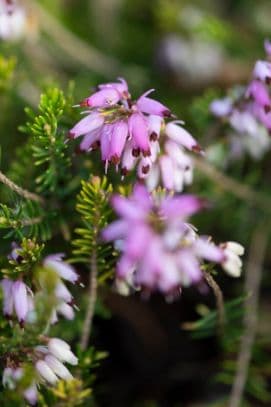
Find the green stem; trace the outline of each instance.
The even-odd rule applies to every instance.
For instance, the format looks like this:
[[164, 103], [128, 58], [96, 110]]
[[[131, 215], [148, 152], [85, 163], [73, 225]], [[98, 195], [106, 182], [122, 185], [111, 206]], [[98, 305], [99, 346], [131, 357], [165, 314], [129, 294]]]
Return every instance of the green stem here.
[[81, 349], [84, 351], [87, 349], [91, 331], [97, 296], [97, 276], [98, 272], [97, 265], [97, 258], [96, 251], [94, 250], [91, 258], [90, 267], [89, 282], [88, 299], [88, 303], [87, 310], [83, 326], [81, 339], [80, 344]]

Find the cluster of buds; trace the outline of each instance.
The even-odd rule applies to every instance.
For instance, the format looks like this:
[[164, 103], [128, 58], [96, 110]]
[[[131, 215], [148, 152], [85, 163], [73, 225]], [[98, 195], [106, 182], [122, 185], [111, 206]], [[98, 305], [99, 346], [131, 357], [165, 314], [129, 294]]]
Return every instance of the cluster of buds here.
[[[24, 369], [18, 365], [17, 366], [12, 363], [14, 362], [9, 361], [8, 366], [4, 368], [2, 380], [3, 387], [7, 388], [10, 390], [14, 390], [20, 382], [22, 379], [24, 375]], [[33, 382], [27, 387], [23, 390], [23, 396], [26, 401], [31, 405], [35, 405], [37, 403], [38, 395], [37, 386], [35, 381], [31, 381]]]
[[[231, 155], [237, 158], [247, 151], [254, 159], [260, 159], [266, 151], [270, 149], [271, 145], [270, 137], [271, 127], [271, 100], [270, 96], [271, 70], [271, 62], [264, 60], [260, 60], [256, 62], [253, 72], [253, 79], [246, 88], [238, 88], [229, 96], [223, 99], [213, 101], [210, 106], [210, 110], [215, 116], [219, 117], [228, 123], [232, 129], [230, 134], [231, 144]], [[265, 49], [267, 54], [267, 58], [271, 59], [271, 43], [265, 40]]]
[[[63, 261], [64, 254], [56, 254], [47, 256], [43, 261], [42, 265], [45, 269], [49, 269], [55, 273], [56, 284], [55, 291], [56, 306], [53, 310], [51, 317], [51, 323], [54, 323], [58, 320], [57, 315], [58, 313], [62, 315], [67, 319], [72, 320], [74, 317], [74, 302], [72, 294], [65, 285], [64, 281], [74, 284], [78, 282], [78, 275], [72, 266]], [[34, 304], [35, 300], [35, 295], [31, 288], [24, 282], [22, 277], [16, 280], [12, 280], [9, 278], [5, 278], [0, 281], [3, 292], [3, 312], [6, 318], [11, 320], [14, 314], [15, 313], [21, 326], [23, 326], [26, 321], [31, 321], [30, 314], [34, 312], [35, 308]], [[20, 253], [20, 247], [15, 244], [9, 257], [9, 258], [18, 263], [22, 261]]]
[[0, 0], [0, 39], [7, 40], [12, 40], [20, 38], [24, 32], [26, 27], [26, 17], [25, 12], [22, 7], [21, 7], [13, 0]]
[[77, 123], [70, 131], [69, 135], [72, 139], [83, 136], [80, 146], [81, 151], [91, 151], [100, 147], [102, 160], [105, 164], [105, 171], [110, 163], [114, 164], [117, 170], [121, 166], [121, 172], [123, 176], [137, 167], [137, 174], [139, 179], [145, 179], [149, 189], [153, 189], [161, 183], [167, 189], [171, 189], [179, 192], [183, 189], [183, 185], [191, 183], [192, 179], [192, 162], [185, 150], [201, 152], [201, 148], [191, 134], [175, 121], [166, 123], [166, 119], [173, 117], [170, 111], [165, 105], [147, 96], [154, 90], [147, 91], [134, 102], [131, 98], [127, 83], [123, 78], [120, 82], [103, 84], [98, 86], [98, 91], [87, 98], [79, 106], [87, 107], [86, 116]]
[[[73, 376], [67, 368], [64, 363], [68, 363], [74, 366], [78, 364], [78, 360], [71, 350], [70, 346], [63, 340], [56, 338], [44, 338], [46, 345], [38, 346], [32, 351], [28, 350], [28, 355], [32, 360], [34, 367], [34, 376], [30, 385], [22, 391], [25, 399], [29, 404], [34, 405], [37, 403], [38, 397], [38, 385], [41, 384], [50, 385], [54, 386], [59, 380], [72, 380]], [[12, 390], [16, 388], [18, 384], [24, 377], [24, 365], [21, 365], [20, 362], [12, 360], [12, 356], [9, 356], [3, 374], [3, 386]]]
[[242, 263], [239, 257], [244, 251], [243, 247], [237, 243], [229, 242], [216, 246], [208, 237], [198, 236], [193, 227], [186, 220], [205, 206], [206, 202], [192, 195], [184, 195], [176, 197], [157, 193], [151, 195], [143, 185], [138, 184], [130, 197], [126, 198], [116, 194], [112, 199], [112, 205], [120, 218], [108, 226], [103, 232], [103, 238], [107, 241], [115, 241], [122, 254], [117, 266], [117, 277], [147, 292], [157, 290], [167, 295], [175, 295], [180, 292], [182, 287], [201, 282], [203, 276], [202, 267], [205, 260], [220, 264], [228, 273], [235, 277], [239, 276]]

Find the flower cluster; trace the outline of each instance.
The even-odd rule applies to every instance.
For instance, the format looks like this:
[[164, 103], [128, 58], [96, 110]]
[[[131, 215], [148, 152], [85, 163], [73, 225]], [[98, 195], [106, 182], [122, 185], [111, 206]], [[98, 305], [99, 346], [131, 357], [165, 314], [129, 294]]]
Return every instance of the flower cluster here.
[[[63, 340], [56, 338], [43, 338], [47, 342], [46, 346], [43, 345], [27, 351], [28, 357], [31, 359], [34, 366], [34, 376], [30, 385], [23, 390], [23, 396], [29, 404], [34, 405], [37, 403], [38, 395], [37, 387], [40, 383], [43, 384], [55, 385], [60, 379], [65, 380], [71, 380], [73, 377], [70, 372], [64, 364], [64, 363], [68, 363], [72, 365], [77, 365], [78, 361], [76, 357], [71, 350], [69, 345]], [[17, 361], [16, 363], [9, 357], [6, 362], [6, 366], [3, 373], [3, 386], [12, 390], [16, 388], [17, 384], [24, 378], [24, 364]]]
[[[37, 321], [35, 302], [36, 297], [44, 287], [43, 282], [50, 279], [50, 286], [53, 291], [54, 298], [50, 297], [52, 302], [51, 311], [53, 313], [48, 315], [48, 323], [55, 323], [58, 319], [57, 314], [61, 314], [69, 320], [74, 318], [73, 303], [73, 297], [64, 282], [68, 282], [74, 284], [78, 282], [78, 276], [73, 267], [63, 261], [64, 254], [47, 255], [37, 267], [34, 265], [29, 277], [25, 278], [23, 272], [16, 271], [16, 280], [6, 277], [1, 280], [1, 284], [3, 293], [3, 313], [8, 319], [12, 319], [14, 313], [15, 313], [22, 328], [26, 323], [32, 324]], [[73, 378], [71, 374], [63, 363], [68, 363], [72, 365], [77, 365], [77, 359], [66, 342], [57, 338], [48, 338], [41, 335], [39, 338], [43, 340], [43, 345], [39, 345], [35, 347], [24, 346], [23, 352], [20, 348], [2, 355], [5, 367], [3, 373], [3, 385], [10, 389], [23, 388], [23, 395], [29, 404], [33, 405], [37, 403], [39, 384], [51, 385], [55, 385], [59, 379], [66, 380], [70, 380]], [[11, 252], [8, 257], [10, 263], [16, 268], [25, 262], [25, 253], [24, 248], [13, 242]], [[29, 373], [29, 371], [33, 371], [31, 378], [31, 382], [25, 387], [24, 375]], [[27, 283], [22, 280], [27, 279]]]
[[239, 256], [243, 254], [243, 247], [235, 242], [226, 243], [216, 246], [210, 239], [197, 235], [193, 226], [187, 223], [187, 219], [206, 205], [204, 201], [192, 195], [184, 195], [176, 197], [161, 194], [151, 195], [143, 185], [137, 184], [131, 196], [127, 198], [116, 194], [112, 200], [112, 204], [120, 219], [109, 225], [103, 232], [103, 237], [106, 241], [111, 240], [115, 241], [123, 253], [117, 266], [117, 279], [123, 279], [135, 286], [148, 291], [159, 290], [167, 295], [177, 293], [184, 286], [200, 282], [202, 278], [202, 267], [205, 260], [221, 264], [225, 271], [234, 276], [239, 276], [242, 263]]
[[192, 179], [192, 163], [190, 157], [185, 153], [184, 149], [191, 151], [200, 152], [201, 148], [194, 138], [177, 121], [166, 123], [165, 119], [172, 116], [170, 110], [164, 105], [148, 96], [153, 90], [146, 92], [135, 101], [131, 99], [127, 83], [123, 78], [120, 82], [98, 85], [98, 91], [83, 101], [80, 106], [87, 107], [86, 116], [77, 123], [70, 131], [70, 138], [75, 138], [83, 136], [80, 146], [81, 151], [91, 151], [100, 147], [102, 160], [105, 164], [106, 172], [109, 163], [116, 165], [117, 170], [120, 164], [122, 176], [137, 167], [137, 174], [140, 179], [146, 179], [146, 183], [149, 189], [153, 189], [161, 183], [165, 188], [179, 191], [183, 190], [183, 185], [191, 183]]
[[0, 0], [0, 39], [7, 40], [11, 40], [16, 39], [21, 37], [25, 29], [26, 23], [26, 16], [24, 11], [21, 7], [16, 4], [16, 1], [10, 0]]
[[[228, 122], [231, 127], [232, 131], [230, 135], [232, 148], [231, 148], [232, 157], [239, 157], [245, 150], [255, 159], [259, 159], [271, 146], [270, 136], [271, 128], [271, 103], [270, 94], [271, 72], [271, 62], [264, 60], [260, 60], [256, 62], [253, 72], [253, 79], [246, 88], [241, 88], [237, 89], [229, 96], [223, 99], [213, 101], [210, 106], [210, 110], [215, 116], [219, 117]], [[269, 59], [271, 56], [271, 43], [265, 40], [265, 49]]]
[[[62, 314], [65, 318], [70, 320], [74, 318], [73, 303], [73, 297], [63, 281], [67, 281], [73, 284], [78, 282], [78, 276], [73, 267], [62, 260], [63, 258], [63, 254], [55, 254], [46, 257], [41, 264], [45, 269], [49, 269], [55, 273], [56, 282], [55, 293], [56, 302], [57, 304], [53, 311], [51, 318], [51, 323], [55, 323], [57, 320], [57, 313]], [[3, 312], [6, 318], [12, 319], [14, 311], [21, 326], [23, 326], [25, 322], [29, 317], [30, 313], [34, 311], [34, 301], [35, 297], [31, 288], [30, 288], [21, 277], [16, 280], [5, 278], [0, 281], [3, 292]], [[20, 254], [20, 247], [15, 244], [9, 257], [18, 262], [22, 261]]]

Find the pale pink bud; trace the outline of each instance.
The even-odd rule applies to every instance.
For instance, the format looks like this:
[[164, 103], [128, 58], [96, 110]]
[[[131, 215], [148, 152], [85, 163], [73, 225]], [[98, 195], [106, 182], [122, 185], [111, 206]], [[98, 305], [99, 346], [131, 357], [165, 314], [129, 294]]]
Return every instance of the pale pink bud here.
[[104, 107], [108, 106], [113, 105], [119, 102], [121, 96], [117, 90], [112, 87], [107, 87], [100, 90], [84, 100], [81, 104], [81, 106], [98, 107]]
[[58, 377], [64, 380], [69, 380], [73, 379], [73, 377], [69, 371], [64, 365], [63, 363], [59, 361], [56, 357], [50, 354], [49, 354], [44, 359], [47, 364], [53, 371]]
[[57, 383], [58, 379], [54, 372], [53, 371], [44, 360], [38, 360], [35, 365], [37, 371], [42, 378], [46, 380], [49, 384], [54, 385]]
[[49, 352], [62, 362], [66, 362], [72, 365], [77, 365], [78, 361], [77, 357], [74, 355], [70, 349], [70, 346], [64, 341], [58, 338], [53, 338], [49, 340], [48, 345]]
[[34, 383], [25, 390], [24, 389], [23, 395], [26, 401], [31, 405], [36, 405], [38, 398], [38, 393], [36, 383]]
[[203, 151], [199, 145], [189, 132], [182, 127], [178, 125], [174, 122], [171, 122], [166, 125], [166, 127], [165, 131], [167, 136], [180, 145], [183, 146], [189, 150], [190, 150], [197, 152]]
[[12, 294], [14, 303], [14, 307], [20, 324], [23, 324], [26, 318], [26, 316], [28, 312], [28, 301], [27, 290], [26, 286], [22, 281], [18, 280], [13, 284], [12, 289]]

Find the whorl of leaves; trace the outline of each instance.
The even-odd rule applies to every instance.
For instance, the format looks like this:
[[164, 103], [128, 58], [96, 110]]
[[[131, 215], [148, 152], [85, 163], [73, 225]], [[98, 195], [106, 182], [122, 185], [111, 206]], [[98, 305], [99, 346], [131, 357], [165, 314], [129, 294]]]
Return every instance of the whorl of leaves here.
[[74, 257], [74, 261], [89, 264], [91, 256], [94, 250], [96, 251], [98, 271], [100, 279], [103, 279], [111, 275], [114, 264], [114, 259], [116, 254], [111, 244], [104, 244], [100, 239], [100, 232], [109, 222], [112, 216], [112, 210], [109, 204], [109, 199], [112, 192], [112, 186], [108, 182], [106, 178], [92, 177], [90, 182], [82, 181], [82, 188], [77, 198], [76, 210], [80, 213], [83, 225], [83, 227], [77, 228], [76, 227], [75, 232], [79, 237], [73, 240], [73, 244], [74, 248], [73, 253]]
[[31, 143], [32, 154], [34, 161], [34, 165], [39, 168], [39, 174], [35, 179], [37, 186], [37, 191], [44, 194], [48, 194], [54, 193], [62, 195], [64, 190], [61, 186], [66, 184], [70, 173], [67, 169], [70, 165], [70, 159], [66, 153], [67, 147], [65, 140], [66, 129], [62, 128], [59, 123], [62, 117], [66, 103], [63, 92], [57, 88], [51, 88], [41, 95], [39, 107], [39, 114], [35, 116], [34, 112], [29, 107], [25, 110], [30, 120], [20, 129], [24, 132], [30, 135], [32, 144]]
[[32, 201], [18, 201], [13, 208], [11, 208], [4, 204], [0, 204], [0, 229], [8, 229], [7, 234], [3, 237], [7, 238], [20, 239], [25, 235], [31, 238], [39, 238], [44, 241], [49, 239], [51, 235], [51, 232], [47, 221], [45, 217], [45, 213], [43, 209], [40, 205]]

